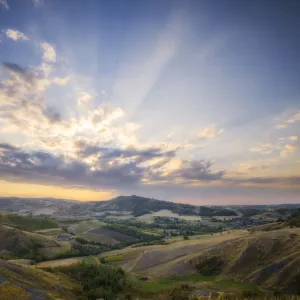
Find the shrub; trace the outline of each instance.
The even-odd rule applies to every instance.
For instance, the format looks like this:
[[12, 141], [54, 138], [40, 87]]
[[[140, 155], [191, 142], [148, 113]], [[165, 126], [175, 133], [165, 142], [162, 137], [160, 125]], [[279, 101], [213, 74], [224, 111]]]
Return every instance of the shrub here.
[[120, 268], [113, 268], [113, 267], [101, 264], [102, 265], [95, 265], [87, 264], [83, 262], [83, 263], [73, 265], [65, 267], [55, 268], [56, 271], [62, 272], [72, 277], [81, 282], [83, 290], [85, 294], [89, 300], [93, 300], [101, 298], [108, 300], [115, 300], [118, 294], [126, 290], [131, 288], [131, 283], [127, 278], [125, 272]]

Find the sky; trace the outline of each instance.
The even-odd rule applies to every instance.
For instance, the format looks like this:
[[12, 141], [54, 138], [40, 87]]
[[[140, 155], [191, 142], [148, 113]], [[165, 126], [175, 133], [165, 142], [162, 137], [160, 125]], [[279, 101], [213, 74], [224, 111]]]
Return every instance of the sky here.
[[51, 197], [84, 200], [106, 200], [119, 195], [137, 195], [171, 201], [203, 205], [289, 203], [300, 203], [300, 2], [296, 0], [255, 0], [251, 1], [229, 0], [220, 1], [202, 0], [86, 0], [0, 0], [0, 196], [35, 197]]

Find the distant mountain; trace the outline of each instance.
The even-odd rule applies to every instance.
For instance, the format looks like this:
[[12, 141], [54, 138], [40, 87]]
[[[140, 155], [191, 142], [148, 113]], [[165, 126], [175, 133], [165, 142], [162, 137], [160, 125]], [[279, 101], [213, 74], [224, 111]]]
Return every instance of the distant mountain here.
[[133, 214], [135, 217], [162, 210], [169, 210], [180, 215], [201, 216], [216, 216], [220, 215], [225, 216], [230, 216], [238, 214], [234, 210], [225, 207], [219, 206], [210, 207], [206, 206], [197, 206], [186, 204], [176, 203], [148, 198], [133, 195], [131, 196], [120, 196], [110, 200], [104, 201], [85, 202], [65, 200], [64, 199], [42, 198], [33, 199], [27, 198], [0, 198], [0, 211], [7, 212], [15, 212], [21, 214], [28, 214], [61, 217], [59, 216], [78, 217], [87, 217], [92, 216], [97, 213], [106, 212], [115, 212]]
[[180, 215], [201, 216], [214, 216], [221, 215], [225, 216], [236, 215], [236, 211], [222, 207], [216, 207], [196, 206], [188, 204], [177, 203], [166, 201], [159, 200], [132, 195], [133, 196], [120, 196], [108, 201], [100, 202], [89, 202], [94, 211], [109, 211], [114, 210], [131, 212], [135, 217], [154, 212], [162, 210], [169, 210]]

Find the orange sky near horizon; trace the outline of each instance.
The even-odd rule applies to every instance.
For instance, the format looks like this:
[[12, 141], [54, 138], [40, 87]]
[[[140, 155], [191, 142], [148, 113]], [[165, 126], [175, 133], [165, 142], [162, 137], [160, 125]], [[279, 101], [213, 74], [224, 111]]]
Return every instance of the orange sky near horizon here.
[[47, 197], [67, 199], [73, 200], [90, 201], [97, 201], [108, 200], [116, 196], [115, 191], [96, 191], [87, 189], [77, 188], [67, 188], [55, 186], [42, 185], [38, 184], [21, 183], [17, 183], [2, 181], [0, 181], [0, 197], [23, 197], [42, 198]]

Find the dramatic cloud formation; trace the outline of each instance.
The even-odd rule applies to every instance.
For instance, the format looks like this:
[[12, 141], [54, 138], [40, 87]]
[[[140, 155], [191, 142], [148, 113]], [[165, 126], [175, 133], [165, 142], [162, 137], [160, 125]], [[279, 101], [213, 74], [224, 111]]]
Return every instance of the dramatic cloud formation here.
[[[53, 4], [36, 0], [22, 2], [22, 19], [15, 8], [17, 4], [4, 0], [0, 0], [4, 21], [1, 29], [0, 106], [0, 181], [9, 183], [13, 186], [29, 184], [40, 187], [40, 194], [46, 197], [43, 186], [67, 189], [70, 196], [72, 189], [115, 195], [122, 193], [181, 200], [198, 199], [209, 190], [216, 205], [223, 196], [231, 202], [229, 194], [240, 200], [244, 197], [241, 191], [256, 191], [255, 202], [264, 201], [264, 190], [281, 202], [278, 195], [284, 191], [298, 193], [300, 188], [299, 179], [299, 138], [300, 104], [298, 99], [284, 102], [300, 92], [297, 84], [298, 65], [290, 64], [298, 58], [285, 59], [292, 53], [298, 53], [297, 35], [292, 35], [291, 44], [284, 42], [283, 55], [279, 55], [271, 38], [278, 35], [285, 40], [288, 35], [280, 20], [267, 22], [251, 9], [232, 15], [222, 14], [210, 2], [211, 10], [198, 1], [193, 1], [187, 5], [183, 2], [162, 4], [158, 1], [137, 4], [138, 18], [132, 17], [131, 6], [124, 6], [124, 15], [105, 17], [109, 1], [102, 2], [104, 15], [91, 11], [89, 6], [72, 3], [72, 11], [69, 15], [58, 0], [55, 18], [47, 19]], [[233, 33], [231, 24], [241, 17], [245, 18]], [[257, 20], [259, 30], [247, 26]], [[284, 76], [280, 75], [282, 65], [286, 66]], [[275, 5], [270, 7], [270, 14], [274, 12]], [[107, 28], [111, 28], [109, 36], [105, 34]], [[255, 38], [249, 38], [249, 29]], [[215, 22], [220, 19], [221, 27]], [[85, 201], [90, 196], [82, 196]]]
[[[56, 184], [70, 186], [78, 186], [82, 185], [97, 188], [119, 188], [124, 185], [133, 187], [144, 179], [146, 180], [154, 178], [159, 181], [171, 183], [177, 179], [187, 182], [192, 181], [208, 181], [219, 180], [225, 172], [221, 171], [215, 173], [211, 172], [212, 162], [196, 161], [192, 162], [184, 161], [182, 168], [170, 172], [167, 176], [163, 175], [162, 171], [165, 164], [175, 155], [175, 151], [168, 151], [164, 153], [162, 149], [154, 148], [140, 150], [132, 148], [128, 149], [118, 149], [95, 147], [89, 146], [82, 142], [77, 142], [76, 147], [79, 157], [74, 157], [67, 155], [54, 155], [48, 152], [42, 151], [26, 151], [8, 144], [0, 144], [0, 178], [7, 180], [25, 182], [36, 182], [46, 184]], [[149, 164], [154, 158], [164, 158], [164, 164]], [[85, 161], [81, 159], [83, 157], [93, 158]]]

